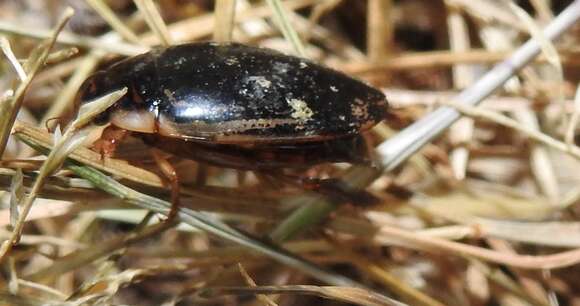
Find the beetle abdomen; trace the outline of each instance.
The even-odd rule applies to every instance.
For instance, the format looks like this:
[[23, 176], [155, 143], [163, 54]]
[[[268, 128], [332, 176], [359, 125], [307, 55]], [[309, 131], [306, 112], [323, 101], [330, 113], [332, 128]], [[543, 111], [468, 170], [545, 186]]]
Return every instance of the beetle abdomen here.
[[[130, 93], [111, 110], [111, 114], [124, 129], [122, 120], [129, 112], [147, 117], [147, 112], [156, 119], [157, 126], [154, 131], [165, 136], [206, 140], [221, 143], [237, 143], [249, 141], [309, 141], [353, 135], [371, 127], [384, 118], [387, 105], [384, 95], [379, 91], [341, 73], [300, 58], [285, 55], [268, 49], [256, 48], [239, 44], [191, 43], [155, 51], [120, 62], [109, 69], [95, 87], [101, 94], [127, 85]], [[139, 132], [149, 132], [148, 128], [141, 128]], [[130, 130], [137, 130], [132, 124], [125, 123], [131, 125]]]

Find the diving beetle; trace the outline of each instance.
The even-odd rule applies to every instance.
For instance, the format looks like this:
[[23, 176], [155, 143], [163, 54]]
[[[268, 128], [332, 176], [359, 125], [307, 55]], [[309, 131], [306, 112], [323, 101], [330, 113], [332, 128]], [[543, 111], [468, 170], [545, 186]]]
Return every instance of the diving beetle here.
[[93, 121], [99, 125], [108, 125], [96, 145], [101, 154], [110, 155], [116, 143], [128, 132], [143, 139], [145, 143], [175, 155], [229, 168], [256, 170], [290, 167], [303, 167], [325, 162], [360, 162], [365, 155], [366, 145], [359, 135], [385, 118], [388, 104], [383, 93], [342, 73], [322, 66], [302, 58], [286, 55], [271, 49], [252, 47], [236, 43], [206, 43], [190, 43], [152, 50], [147, 53], [123, 60], [89, 77], [81, 87], [75, 101], [76, 106], [123, 87], [129, 88], [127, 94]]
[[242, 169], [259, 169], [285, 167], [300, 167], [325, 162], [355, 162], [360, 158], [357, 154], [366, 148], [359, 137], [360, 133], [371, 128], [385, 117], [388, 102], [382, 92], [344, 74], [304, 59], [280, 53], [271, 49], [252, 47], [236, 43], [218, 43], [209, 42], [183, 44], [155, 50], [119, 62], [89, 77], [81, 87], [76, 99], [77, 105], [124, 87], [128, 88], [127, 94], [93, 121], [98, 125], [111, 124], [100, 140], [100, 149], [108, 156], [124, 130], [140, 137], [148, 144], [177, 155], [221, 166]]

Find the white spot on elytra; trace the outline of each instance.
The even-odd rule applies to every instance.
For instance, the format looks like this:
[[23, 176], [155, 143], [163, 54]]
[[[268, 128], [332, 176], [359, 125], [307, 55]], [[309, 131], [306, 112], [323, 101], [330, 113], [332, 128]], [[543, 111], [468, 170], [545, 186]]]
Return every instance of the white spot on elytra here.
[[166, 89], [163, 91], [165, 95], [168, 99], [168, 100], [173, 102], [174, 101], [176, 100], [174, 96], [174, 93], [169, 90], [170, 89]]
[[330, 86], [330, 90], [334, 92], [338, 92], [338, 89], [334, 86]]
[[237, 58], [233, 57], [229, 57], [225, 60], [225, 64], [229, 66], [236, 64], [240, 63], [239, 62]]
[[254, 81], [260, 86], [264, 88], [269, 88], [271, 84], [271, 81], [267, 80], [265, 77], [261, 76], [253, 76], [248, 78], [249, 81]]
[[276, 73], [281, 74], [285, 74], [290, 69], [289, 64], [281, 62], [275, 62], [274, 64], [273, 62], [272, 70]]
[[186, 60], [186, 58], [184, 57], [180, 57], [176, 62], [175, 60], [175, 64], [178, 66], [179, 66], [185, 62]]

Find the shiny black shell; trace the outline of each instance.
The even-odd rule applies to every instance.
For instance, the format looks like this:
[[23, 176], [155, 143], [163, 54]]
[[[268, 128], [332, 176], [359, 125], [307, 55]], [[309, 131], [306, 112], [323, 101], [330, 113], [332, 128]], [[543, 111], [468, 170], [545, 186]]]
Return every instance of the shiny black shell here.
[[77, 98], [78, 103], [82, 103], [123, 87], [129, 88], [127, 94], [96, 120], [102, 123], [109, 122], [112, 116], [122, 128], [124, 116], [131, 113], [147, 113], [154, 117], [154, 127], [147, 127], [137, 131], [169, 137], [221, 144], [268, 143], [288, 143], [317, 141], [355, 135], [370, 128], [383, 119], [387, 108], [387, 101], [381, 92], [344, 74], [301, 58], [286, 55], [269, 49], [259, 48], [233, 43], [190, 43], [156, 50], [118, 62], [104, 71], [96, 73], [84, 83]]

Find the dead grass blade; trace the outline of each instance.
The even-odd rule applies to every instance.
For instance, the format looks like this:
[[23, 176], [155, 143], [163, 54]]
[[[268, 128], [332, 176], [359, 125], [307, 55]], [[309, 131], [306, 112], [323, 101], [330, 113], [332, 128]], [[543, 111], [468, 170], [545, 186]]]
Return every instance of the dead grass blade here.
[[[274, 245], [268, 244], [247, 235], [231, 227], [208, 214], [181, 207], [178, 212], [179, 220], [192, 226], [229, 241], [249, 248], [255, 251], [270, 257], [282, 263], [295, 268], [315, 278], [330, 284], [338, 285], [359, 286], [357, 282], [345, 277], [332, 272], [327, 271], [314, 264], [284, 250]], [[133, 205], [166, 215], [169, 213], [171, 203], [140, 193], [121, 184], [111, 178], [96, 170], [89, 167], [70, 164], [67, 166], [78, 175], [90, 181], [99, 188], [115, 196], [120, 198]]]
[[215, 3], [215, 9], [214, 7], [215, 15], [215, 23], [214, 27], [213, 40], [219, 42], [226, 42], [232, 40], [232, 35], [234, 28], [235, 10], [236, 4], [236, 0], [217, 0]]
[[580, 84], [577, 85], [576, 92], [574, 102], [574, 110], [571, 115], [569, 123], [565, 136], [565, 142], [570, 146], [574, 145], [574, 138], [577, 126], [580, 119]]
[[144, 15], [146, 21], [152, 31], [156, 34], [158, 38], [164, 46], [170, 46], [172, 43], [172, 39], [170, 33], [154, 3], [150, 0], [134, 0], [134, 2], [138, 8], [140, 12]]
[[424, 236], [405, 230], [391, 226], [385, 225], [381, 227], [377, 237], [377, 242], [384, 238], [390, 238], [417, 246], [424, 250], [437, 251], [442, 251], [451, 254], [477, 258], [486, 261], [511, 266], [509, 267], [528, 269], [553, 269], [571, 266], [580, 263], [580, 248], [554, 254], [533, 256], [529, 255], [509, 254], [488, 249], [450, 241], [432, 237]]
[[279, 0], [267, 0], [267, 2], [271, 8], [274, 12], [273, 16], [283, 35], [292, 45], [296, 54], [302, 57], [307, 57], [303, 44], [298, 35], [296, 31], [291, 24], [287, 16], [288, 15]]
[[[114, 42], [103, 40], [105, 39], [74, 34], [70, 32], [63, 31], [59, 35], [56, 41], [61, 44], [69, 45], [79, 47], [84, 47], [90, 50], [95, 50], [128, 56], [133, 56], [149, 51], [148, 47], [122, 42]], [[0, 32], [10, 34], [39, 39], [47, 39], [51, 37], [51, 31], [44, 29], [40, 29], [21, 24], [14, 23], [0, 20]]]
[[478, 218], [473, 225], [479, 227], [484, 235], [497, 238], [525, 243], [555, 247], [580, 248], [580, 238], [577, 234], [580, 230], [580, 222], [530, 222], [503, 220], [484, 219]]
[[50, 128], [54, 128], [57, 123], [56, 120], [48, 122], [46, 121], [63, 116], [65, 111], [70, 110], [74, 98], [85, 79], [93, 72], [104, 55], [99, 52], [92, 52], [85, 56], [84, 58], [64, 87], [62, 88], [49, 109], [45, 114], [41, 120], [41, 125], [46, 125]]
[[35, 57], [29, 60], [30, 66], [26, 68], [28, 74], [26, 79], [16, 88], [14, 96], [11, 99], [0, 104], [0, 156], [4, 153], [10, 132], [23, 101], [24, 95], [32, 80], [47, 58], [51, 49], [55, 42], [60, 32], [74, 13], [72, 9], [68, 9], [63, 14], [56, 27], [51, 34], [49, 39], [40, 46]]
[[[113, 175], [143, 184], [158, 187], [164, 187], [162, 179], [154, 173], [131, 165], [124, 161], [116, 159], [108, 158], [101, 160], [101, 155], [87, 148], [81, 147], [71, 153], [70, 158], [100, 170], [102, 170]], [[53, 140], [47, 132], [41, 129], [16, 120], [14, 127], [14, 134], [20, 138], [31, 143], [44, 148], [51, 148], [53, 145]]]
[[393, 19], [391, 16], [393, 5], [393, 0], [369, 0], [367, 7], [367, 54], [371, 62], [379, 62], [388, 55], [391, 51], [393, 43], [394, 33]]
[[160, 233], [175, 225], [175, 223], [169, 222], [162, 222], [151, 226], [139, 232], [135, 232], [108, 240], [98, 244], [92, 245], [86, 248], [78, 250], [57, 259], [51, 265], [44, 269], [37, 271], [32, 274], [24, 276], [24, 279], [35, 282], [41, 282], [45, 280], [74, 270], [123, 248], [127, 247], [133, 244]]
[[[216, 17], [212, 12], [201, 16], [198, 16], [174, 23], [169, 26], [169, 30], [172, 38], [177, 42], [197, 40], [212, 34], [214, 29], [212, 24]], [[256, 19], [272, 16], [273, 10], [266, 4], [256, 5], [251, 8], [236, 12], [236, 17], [234, 21], [237, 25], [238, 24]], [[294, 10], [307, 7], [322, 1], [320, 0], [297, 0], [287, 1], [289, 0], [283, 2], [285, 6], [288, 10]], [[149, 44], [153, 44], [158, 43], [157, 35], [151, 34], [145, 34], [143, 37], [143, 41]], [[0, 31], [2, 28], [2, 23], [0, 21]]]
[[516, 130], [535, 140], [555, 149], [571, 155], [575, 158], [580, 159], [580, 147], [573, 145], [569, 145], [564, 142], [555, 139], [547, 135], [536, 130], [523, 125], [512, 119], [498, 113], [480, 108], [470, 106], [460, 103], [453, 102], [446, 104], [456, 109], [465, 115], [472, 117], [485, 119], [493, 122]]
[[22, 171], [19, 167], [13, 177], [10, 188], [10, 225], [14, 228], [20, 215], [18, 204], [21, 203], [24, 196], [23, 175]]
[[[240, 262], [239, 264], [238, 262], [238, 268], [241, 274], [248, 286], [253, 287], [253, 288], [258, 287], [254, 280], [251, 277], [247, 271]], [[260, 294], [258, 294], [257, 297], [260, 301], [263, 304], [267, 306], [278, 306], [268, 295]]]
[[83, 127], [95, 116], [106, 109], [126, 93], [127, 88], [114, 92], [96, 100], [90, 104], [86, 104], [82, 107], [78, 118], [74, 120], [66, 131], [64, 135], [55, 140], [55, 145], [41, 167], [39, 173], [29, 194], [25, 197], [21, 206], [22, 210], [18, 219], [14, 227], [12, 236], [7, 240], [3, 242], [0, 251], [0, 260], [1, 262], [11, 249], [18, 241], [23, 229], [27, 216], [31, 209], [35, 199], [49, 176], [60, 167], [68, 155], [84, 142], [89, 133], [89, 129]]
[[203, 289], [199, 295], [202, 296], [236, 295], [259, 294], [292, 294], [313, 295], [328, 299], [365, 306], [402, 306], [406, 305], [373, 292], [360, 288], [344, 287], [322, 286], [295, 285], [297, 286], [261, 286], [248, 288], [246, 287], [218, 287]]
[[547, 60], [556, 70], [557, 81], [560, 86], [559, 87], [558, 94], [556, 95], [558, 104], [561, 104], [564, 96], [562, 86], [564, 78], [562, 65], [560, 57], [556, 48], [551, 40], [547, 38], [531, 16], [529, 16], [527, 12], [512, 2], [507, 2], [509, 6], [516, 15], [525, 25], [527, 27], [533, 38], [537, 40], [541, 48], [541, 49]]
[[415, 288], [388, 271], [382, 264], [373, 262], [353, 251], [347, 249], [349, 246], [341, 245], [338, 241], [334, 241], [337, 247], [336, 250], [346, 255], [355, 266], [377, 282], [385, 287], [390, 292], [392, 292], [402, 300], [406, 302], [410, 305], [423, 306], [444, 306], [444, 304]]
[[55, 64], [70, 58], [77, 54], [79, 52], [78, 48], [74, 47], [68, 47], [70, 48], [66, 48], [50, 53], [45, 62], [48, 65]]
[[139, 39], [135, 33], [119, 19], [116, 15], [110, 8], [103, 0], [85, 0], [93, 9], [99, 13], [99, 14], [111, 27], [113, 29], [129, 42], [137, 45], [141, 44]]
[[25, 81], [27, 78], [26, 73], [23, 68], [18, 61], [11, 48], [9, 41], [4, 36], [0, 36], [0, 47], [17, 74], [21, 82]]

